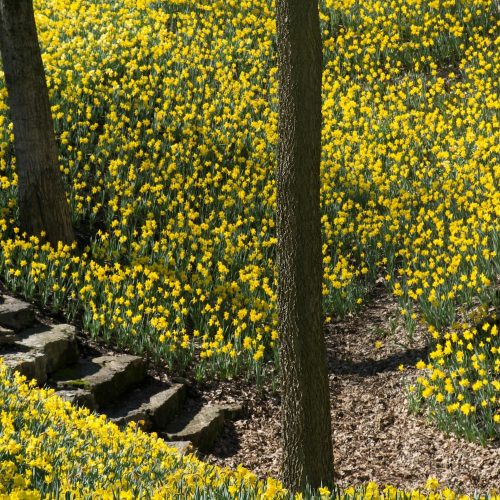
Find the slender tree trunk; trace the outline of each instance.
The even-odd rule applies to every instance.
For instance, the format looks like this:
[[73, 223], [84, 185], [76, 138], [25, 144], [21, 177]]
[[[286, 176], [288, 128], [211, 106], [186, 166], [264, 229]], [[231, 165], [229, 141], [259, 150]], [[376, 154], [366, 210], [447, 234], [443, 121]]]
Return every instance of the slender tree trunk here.
[[47, 240], [54, 244], [60, 241], [71, 243], [74, 237], [69, 206], [66, 199], [61, 175], [58, 169], [58, 155], [45, 77], [37, 35], [32, 0], [0, 0], [0, 46], [11, 118], [14, 126], [14, 141], [18, 178], [18, 201], [21, 231], [34, 235], [38, 235], [45, 230]]
[[326, 351], [322, 321], [322, 244], [320, 218], [321, 91], [322, 65], [322, 49], [317, 0], [276, 0], [277, 18], [279, 93], [279, 136], [277, 181], [278, 288], [278, 304], [282, 393], [283, 479], [286, 487], [294, 491], [302, 489], [307, 483], [314, 487], [333, 484], [333, 453]]

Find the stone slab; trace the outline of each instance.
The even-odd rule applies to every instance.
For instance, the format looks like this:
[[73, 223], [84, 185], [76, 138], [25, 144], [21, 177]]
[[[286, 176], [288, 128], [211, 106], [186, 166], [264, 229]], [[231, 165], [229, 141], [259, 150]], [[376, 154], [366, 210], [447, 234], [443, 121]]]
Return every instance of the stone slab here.
[[19, 340], [16, 341], [15, 345], [32, 350], [42, 352], [47, 355], [46, 369], [48, 374], [69, 364], [75, 363], [77, 361], [79, 354], [75, 337], [76, 333], [76, 329], [74, 326], [65, 324], [58, 324], [56, 325], [42, 325], [24, 330], [18, 334]]
[[17, 339], [18, 341], [18, 337], [13, 330], [5, 328], [1, 326], [0, 327], [0, 347], [4, 346], [8, 346], [14, 344]]
[[239, 403], [229, 403], [227, 404], [222, 404], [217, 406], [224, 412], [225, 418], [232, 421], [240, 419], [244, 417], [247, 413], [245, 406]]
[[90, 391], [83, 389], [76, 389], [72, 390], [60, 390], [55, 393], [64, 400], [67, 401], [76, 406], [85, 407], [93, 411], [97, 409], [97, 407], [94, 396]]
[[[125, 427], [129, 422], [136, 422], [140, 428], [144, 431], [149, 432], [153, 430], [153, 425], [150, 416], [144, 408], [140, 408], [133, 410], [129, 411], [126, 415], [120, 417], [110, 418], [112, 422], [121, 427]], [[108, 416], [106, 412], [102, 412]]]
[[45, 383], [47, 379], [47, 355], [38, 351], [28, 351], [26, 352], [7, 353], [2, 355], [3, 360], [6, 366], [8, 366], [12, 371], [17, 371], [29, 379], [35, 379], [40, 386]]
[[170, 441], [169, 440], [168, 445], [174, 448], [182, 455], [188, 454], [193, 452], [193, 444], [189, 441]]
[[142, 357], [123, 354], [96, 357], [96, 358], [81, 360], [73, 366], [56, 372], [53, 377], [53, 381], [58, 389], [85, 389], [91, 392], [94, 396], [98, 408], [105, 406], [116, 400], [131, 387], [142, 382], [146, 375], [146, 364]]
[[182, 384], [174, 384], [167, 389], [153, 395], [150, 399], [148, 407], [155, 430], [164, 430], [166, 427], [182, 409], [186, 395], [186, 387]]
[[193, 415], [184, 415], [176, 420], [166, 428], [165, 438], [169, 441], [190, 441], [198, 448], [202, 451], [209, 451], [212, 447], [215, 441], [222, 431], [224, 423], [224, 411], [219, 405], [208, 405], [201, 408], [198, 412]]
[[132, 389], [122, 398], [116, 401], [114, 405], [102, 408], [102, 412], [106, 414], [110, 419], [118, 425], [125, 425], [131, 421], [140, 422], [141, 427], [145, 430], [163, 430], [167, 425], [179, 412], [183, 405], [185, 397], [185, 386], [181, 384], [168, 385], [152, 378], [148, 378], [146, 382], [137, 387]]
[[0, 305], [0, 326], [13, 330], [16, 332], [32, 326], [35, 320], [34, 312], [30, 304], [9, 296], [3, 296], [4, 300]]

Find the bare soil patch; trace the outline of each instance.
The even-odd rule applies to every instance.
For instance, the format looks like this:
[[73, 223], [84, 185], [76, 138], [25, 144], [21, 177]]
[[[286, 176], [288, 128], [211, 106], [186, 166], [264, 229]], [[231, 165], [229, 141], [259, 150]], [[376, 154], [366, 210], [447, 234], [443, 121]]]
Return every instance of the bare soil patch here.
[[[466, 493], [485, 492], [500, 488], [500, 442], [493, 442], [484, 447], [444, 433], [435, 428], [424, 415], [413, 415], [408, 412], [407, 387], [416, 380], [415, 363], [427, 354], [425, 334], [418, 329], [411, 344], [404, 329], [395, 302], [382, 290], [359, 314], [328, 326], [327, 336], [334, 442], [335, 477], [340, 487], [374, 481], [382, 485], [391, 484], [404, 489], [423, 487], [428, 477], [436, 477], [442, 486]], [[235, 467], [240, 463], [262, 476], [280, 477], [280, 417], [279, 394], [272, 394], [269, 389], [259, 392], [249, 386], [239, 383], [226, 382], [208, 385], [202, 390], [204, 398], [215, 401], [239, 401], [248, 404], [248, 418], [228, 423], [212, 454], [203, 456], [205, 460], [223, 466]]]

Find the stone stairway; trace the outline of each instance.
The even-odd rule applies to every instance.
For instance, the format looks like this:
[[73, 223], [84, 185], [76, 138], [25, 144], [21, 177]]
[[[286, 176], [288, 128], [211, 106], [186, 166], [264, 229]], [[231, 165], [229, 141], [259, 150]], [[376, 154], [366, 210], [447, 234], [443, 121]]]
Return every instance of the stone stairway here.
[[183, 382], [167, 383], [148, 374], [147, 365], [143, 358], [126, 354], [86, 355], [79, 351], [75, 326], [64, 324], [44, 324], [36, 320], [34, 310], [29, 304], [9, 296], [0, 296], [0, 354], [7, 366], [38, 382], [40, 386], [53, 387], [63, 399], [106, 415], [119, 426], [135, 421], [146, 431], [153, 431], [183, 452], [196, 448], [203, 452], [209, 451], [222, 430], [226, 419], [236, 419], [241, 417], [242, 409], [237, 405], [202, 405], [189, 399], [187, 387]]

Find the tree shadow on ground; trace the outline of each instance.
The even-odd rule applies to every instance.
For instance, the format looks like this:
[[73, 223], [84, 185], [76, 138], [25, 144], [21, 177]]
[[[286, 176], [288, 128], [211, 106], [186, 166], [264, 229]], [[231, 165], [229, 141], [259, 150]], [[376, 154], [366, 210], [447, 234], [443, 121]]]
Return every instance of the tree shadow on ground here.
[[373, 376], [379, 373], [389, 371], [396, 371], [400, 365], [413, 365], [419, 360], [426, 359], [430, 351], [430, 346], [416, 348], [410, 348], [390, 355], [381, 359], [377, 359], [369, 358], [358, 361], [354, 361], [344, 358], [332, 349], [328, 349], [328, 369], [330, 374], [341, 375], [356, 375], [364, 377]]

